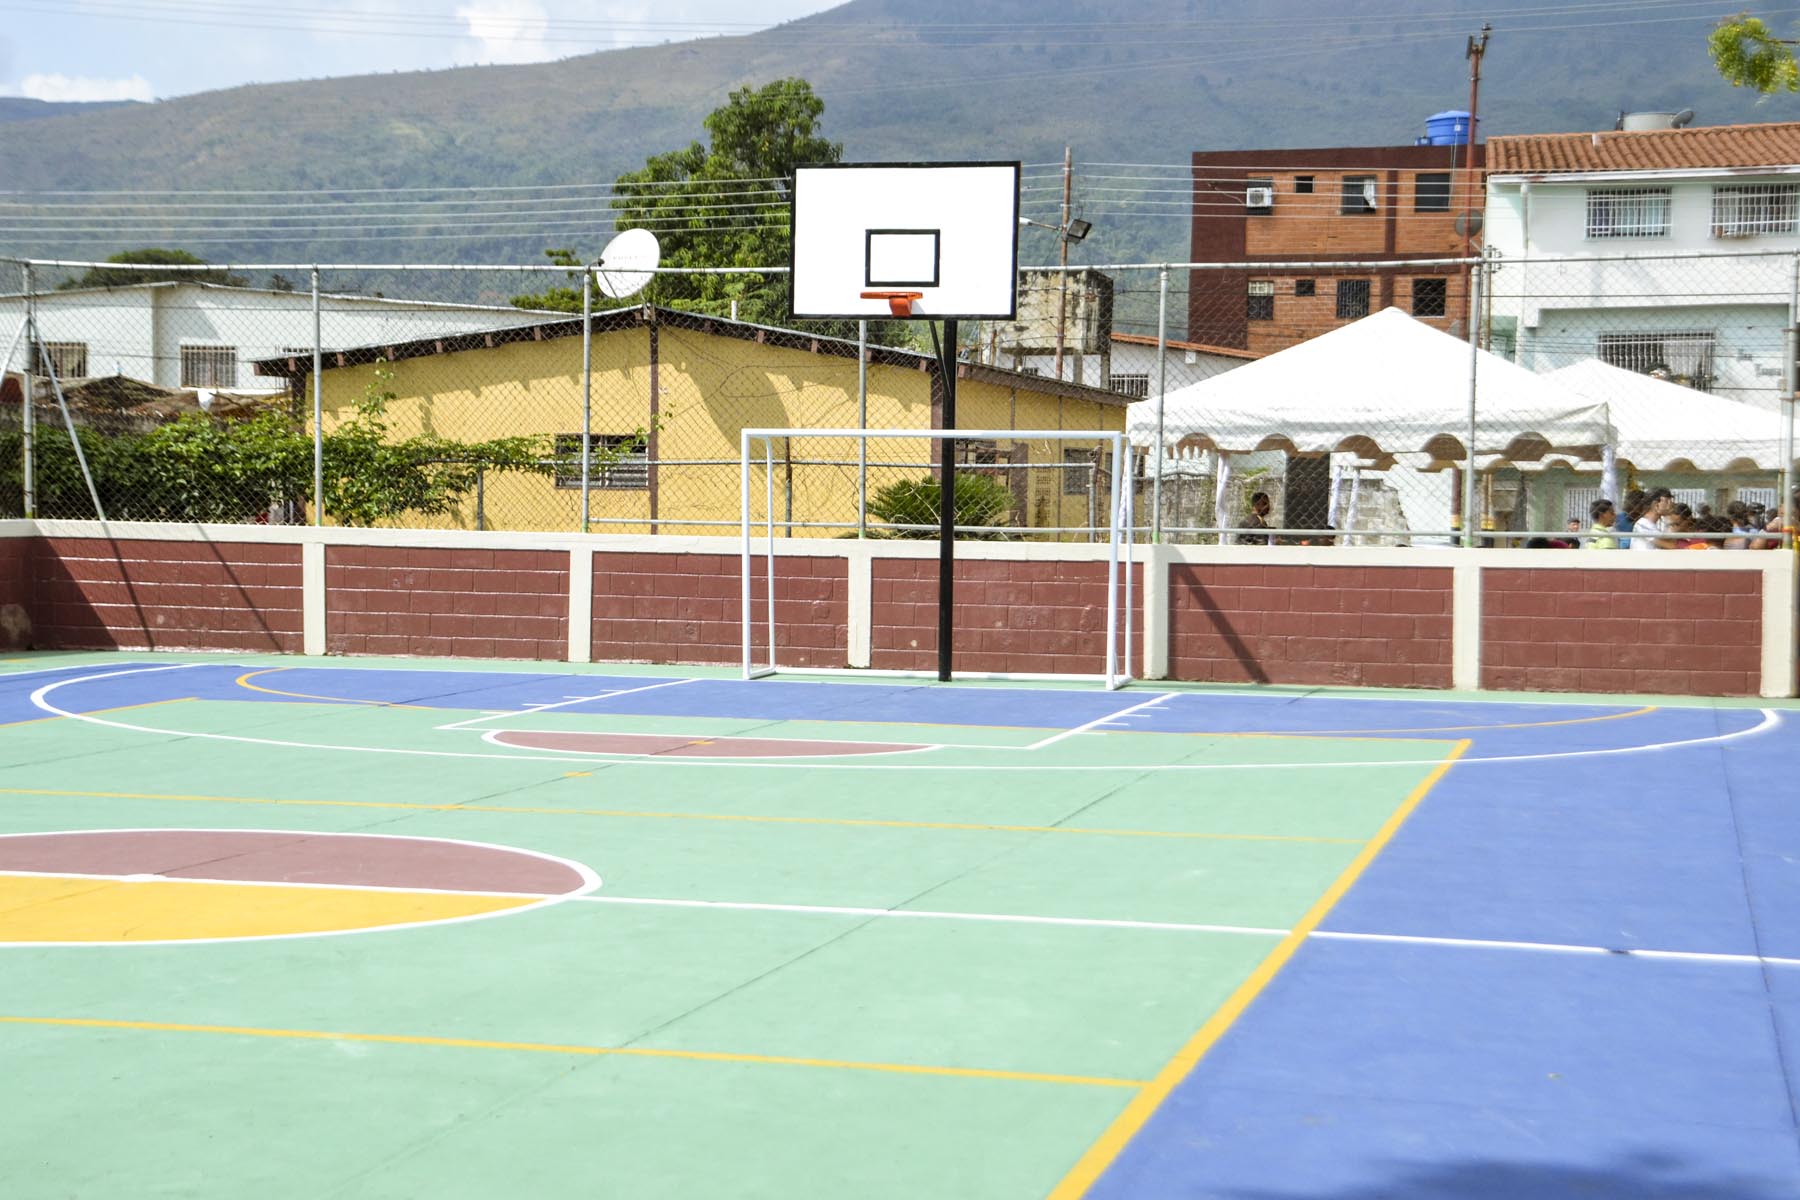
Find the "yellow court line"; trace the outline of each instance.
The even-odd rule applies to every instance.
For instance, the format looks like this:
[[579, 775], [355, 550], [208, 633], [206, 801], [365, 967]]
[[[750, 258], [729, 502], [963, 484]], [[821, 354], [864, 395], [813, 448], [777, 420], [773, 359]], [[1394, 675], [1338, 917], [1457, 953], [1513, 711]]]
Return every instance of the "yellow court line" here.
[[1279, 972], [1451, 767], [1474, 743], [1464, 738], [1410, 793], [1371, 840], [1292, 929], [1224, 1003], [1129, 1104], [1050, 1193], [1046, 1200], [1072, 1200], [1085, 1195], [1154, 1113]]
[[322, 696], [284, 691], [252, 684], [247, 681], [258, 676], [287, 671], [291, 668], [268, 668], [246, 673], [233, 681], [237, 686], [260, 693], [295, 699], [342, 704], [436, 711], [448, 711], [431, 706], [373, 700]]
[[[134, 709], [191, 701], [194, 697], [179, 697], [91, 710], [76, 714], [75, 717], [127, 711]], [[0, 728], [10, 728], [30, 724], [73, 719], [65, 716], [54, 715], [11, 722], [0, 723]]]
[[312, 807], [340, 807], [445, 812], [456, 812], [783, 824], [1018, 833], [1038, 833], [1137, 838], [1312, 843], [1362, 845], [1365, 839], [1310, 836], [1142, 830], [1034, 825], [1019, 825], [737, 814], [691, 813], [640, 810], [583, 809], [470, 804], [434, 804], [392, 801], [318, 800], [21, 788], [0, 788], [0, 795], [37, 796]]
[[213, 1034], [269, 1038], [425, 1046], [600, 1057], [639, 1057], [803, 1067], [1108, 1088], [1144, 1088], [1146, 1081], [1115, 1078], [1003, 1070], [703, 1051], [522, 1042], [415, 1035], [400, 1035], [162, 1022], [0, 1015], [0, 1023], [7, 1024]]

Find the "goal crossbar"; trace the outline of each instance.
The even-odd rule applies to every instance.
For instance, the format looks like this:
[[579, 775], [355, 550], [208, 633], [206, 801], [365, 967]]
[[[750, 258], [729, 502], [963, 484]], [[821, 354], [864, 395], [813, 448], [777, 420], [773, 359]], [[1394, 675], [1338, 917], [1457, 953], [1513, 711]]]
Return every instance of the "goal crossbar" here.
[[[1111, 447], [1112, 458], [1107, 509], [1107, 599], [1103, 671], [1088, 673], [957, 672], [962, 679], [1097, 680], [1110, 691], [1135, 681], [1129, 670], [1133, 646], [1132, 584], [1133, 502], [1125, 481], [1133, 478], [1133, 451], [1124, 432], [1100, 430], [777, 428], [743, 428], [740, 445], [741, 607], [742, 677], [747, 680], [778, 674], [775, 590], [776, 529], [774, 485], [776, 440], [790, 438], [845, 438], [859, 441], [859, 455], [866, 455], [867, 440], [930, 440], [1043, 441], [1101, 443]], [[752, 645], [756, 619], [753, 591], [754, 531], [752, 473], [757, 466], [764, 470], [764, 541], [766, 662], [757, 665]], [[808, 667], [785, 669], [806, 674], [932, 676], [930, 671]]]

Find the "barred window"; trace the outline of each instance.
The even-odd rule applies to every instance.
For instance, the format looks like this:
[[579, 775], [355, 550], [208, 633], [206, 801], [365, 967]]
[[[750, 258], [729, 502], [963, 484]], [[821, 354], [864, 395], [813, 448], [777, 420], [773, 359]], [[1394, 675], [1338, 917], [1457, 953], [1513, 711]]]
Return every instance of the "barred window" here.
[[1797, 201], [1800, 197], [1800, 186], [1792, 184], [1715, 185], [1712, 192], [1712, 236], [1723, 238], [1747, 237], [1760, 234], [1793, 233], [1800, 230], [1797, 220]]
[[237, 351], [235, 347], [181, 345], [180, 350], [180, 386], [194, 388], [234, 387], [237, 383]]
[[[640, 434], [591, 434], [590, 487], [600, 489], [623, 490], [647, 490], [649, 486], [649, 457]], [[581, 487], [581, 433], [556, 434], [553, 448], [557, 463], [555, 486], [562, 489]], [[601, 461], [601, 456], [622, 450], [626, 451], [610, 462]]]
[[1100, 455], [1099, 450], [1084, 448], [1068, 448], [1063, 451], [1063, 461], [1061, 494], [1066, 495], [1087, 495], [1091, 484], [1095, 482], [1097, 472], [1091, 469], [1099, 465]]
[[1149, 394], [1149, 373], [1114, 373], [1111, 377], [1111, 391], [1136, 399], [1146, 399]]
[[45, 342], [43, 346], [48, 367], [59, 380], [86, 377], [88, 373], [88, 347], [86, 343], [74, 342]]
[[1248, 320], [1272, 320], [1274, 316], [1274, 282], [1270, 280], [1250, 280], [1247, 286], [1247, 300], [1246, 315]]
[[1671, 188], [1666, 187], [1591, 190], [1587, 192], [1586, 236], [1590, 238], [1645, 237], [1667, 236], [1670, 231]]
[[1336, 306], [1336, 316], [1341, 319], [1354, 319], [1368, 316], [1370, 309], [1370, 281], [1366, 279], [1340, 280], [1337, 283]]
[[1447, 279], [1443, 277], [1419, 277], [1412, 280], [1412, 315], [1424, 317], [1444, 317], [1447, 312]]
[[1610, 364], [1641, 373], [1658, 375], [1670, 381], [1708, 391], [1713, 381], [1715, 334], [1709, 331], [1681, 331], [1675, 332], [1613, 333], [1598, 335], [1597, 357]]

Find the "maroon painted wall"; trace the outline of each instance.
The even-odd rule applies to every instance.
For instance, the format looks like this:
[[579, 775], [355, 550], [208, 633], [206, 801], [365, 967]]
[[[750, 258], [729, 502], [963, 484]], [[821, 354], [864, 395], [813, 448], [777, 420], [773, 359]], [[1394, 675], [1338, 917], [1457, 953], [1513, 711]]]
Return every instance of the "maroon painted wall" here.
[[35, 539], [38, 550], [30, 556], [31, 643], [37, 647], [192, 649], [299, 653], [302, 648], [301, 548], [297, 545], [72, 538]]
[[[954, 670], [967, 672], [1098, 673], [1104, 668], [1108, 565], [1102, 562], [961, 561], [956, 565]], [[871, 666], [878, 669], [932, 670], [937, 666], [938, 566], [937, 559], [877, 559], [873, 562]], [[1134, 566], [1134, 605], [1140, 598], [1141, 571]]]
[[1755, 571], [1539, 570], [1486, 569], [1482, 574], [1482, 686], [1495, 689], [1705, 695], [1758, 695], [1760, 688], [1762, 613], [1761, 578]]
[[[741, 558], [730, 555], [651, 553], [595, 553], [594, 562], [592, 657], [597, 661], [641, 661], [708, 664], [741, 662]], [[778, 664], [785, 667], [805, 666], [839, 668], [847, 665], [848, 581], [846, 560], [840, 558], [784, 556], [776, 559], [776, 605]], [[766, 661], [766, 567], [760, 558], [754, 563], [752, 593], [755, 610], [754, 644], [758, 662]]]
[[567, 658], [568, 556], [566, 551], [330, 546], [326, 550], [326, 640], [328, 653], [507, 658], [563, 661]]
[[1443, 568], [1176, 565], [1170, 566], [1169, 677], [1197, 681], [1447, 688], [1451, 681], [1451, 571]]
[[7, 537], [0, 539], [0, 650], [20, 649], [31, 644], [29, 568], [37, 538]]

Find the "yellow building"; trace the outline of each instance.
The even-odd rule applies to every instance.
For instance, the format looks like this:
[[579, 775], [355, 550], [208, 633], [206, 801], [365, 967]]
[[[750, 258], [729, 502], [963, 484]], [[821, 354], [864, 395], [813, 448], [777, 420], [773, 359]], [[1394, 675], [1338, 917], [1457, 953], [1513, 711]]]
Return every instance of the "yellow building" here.
[[[934, 428], [941, 424], [942, 400], [934, 358], [916, 351], [869, 346], [866, 413], [861, 410], [856, 343], [647, 306], [598, 313], [592, 321], [589, 425], [597, 447], [622, 446], [623, 456], [590, 470], [589, 513], [595, 531], [718, 534], [736, 532], [740, 510], [740, 435], [743, 428]], [[460, 511], [448, 517], [410, 519], [406, 525], [563, 531], [581, 528], [580, 443], [584, 409], [581, 321], [572, 319], [327, 352], [323, 357], [322, 412], [327, 433], [354, 415], [357, 403], [372, 392], [389, 395], [384, 417], [394, 438], [428, 434], [467, 443], [523, 434], [550, 438], [558, 465], [554, 475], [488, 471]], [[870, 440], [795, 436], [774, 446], [774, 479], [755, 470], [753, 508], [759, 518], [771, 493], [781, 532], [835, 536], [858, 526], [859, 496], [876, 496], [884, 485], [930, 476], [935, 449], [928, 439]], [[1040, 529], [1104, 524], [1109, 449], [1097, 442], [989, 440], [961, 443], [960, 461], [1004, 480], [1014, 496], [1008, 524]], [[958, 371], [957, 424], [961, 429], [1122, 431], [1130, 398], [1112, 392], [965, 362]], [[260, 362], [258, 371], [286, 378], [300, 411], [312, 411], [311, 353]]]

